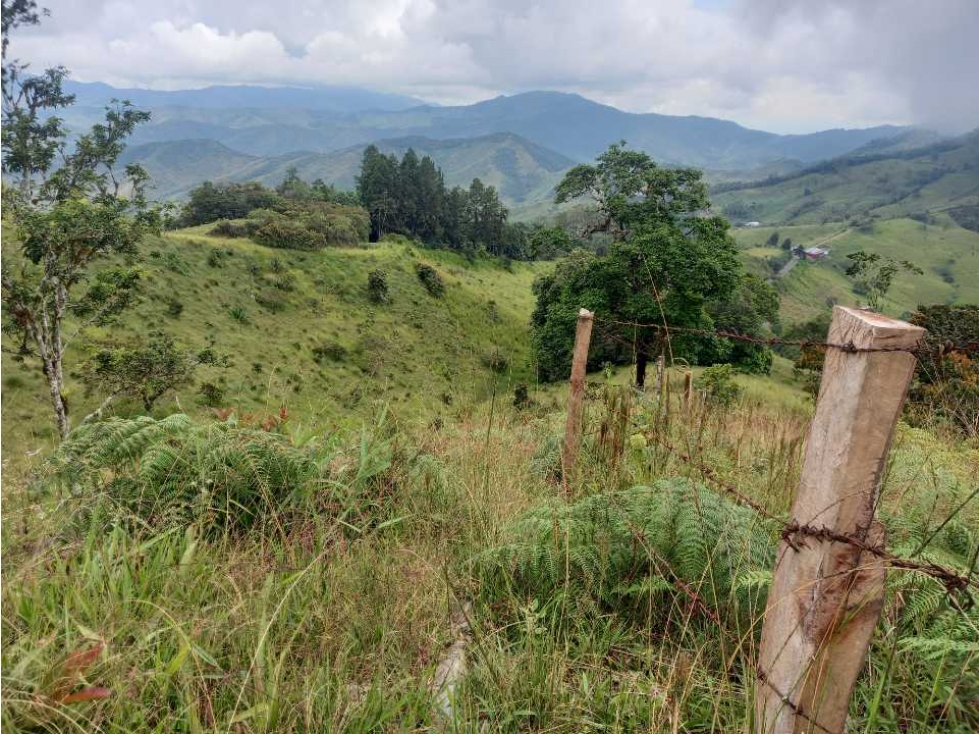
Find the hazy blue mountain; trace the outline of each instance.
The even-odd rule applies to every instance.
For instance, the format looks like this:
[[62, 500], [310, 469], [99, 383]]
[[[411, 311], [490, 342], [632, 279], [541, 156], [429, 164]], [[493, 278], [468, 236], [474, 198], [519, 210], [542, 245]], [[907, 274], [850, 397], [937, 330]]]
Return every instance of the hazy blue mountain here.
[[351, 86], [323, 85], [308, 88], [292, 87], [272, 87], [248, 85], [212, 86], [199, 89], [169, 91], [132, 88], [118, 89], [102, 83], [87, 83], [68, 81], [65, 85], [66, 91], [75, 94], [77, 103], [84, 106], [102, 106], [113, 98], [126, 99], [141, 107], [187, 107], [209, 109], [250, 108], [267, 108], [325, 110], [337, 112], [350, 112], [366, 110], [399, 110], [424, 104], [423, 100], [403, 95], [383, 93]]
[[[302, 178], [310, 181], [320, 178], [343, 189], [353, 189], [359, 172], [364, 144], [328, 153], [297, 152], [279, 156], [261, 157], [241, 153], [213, 140], [181, 140], [142, 144], [127, 148], [120, 163], [138, 162], [146, 168], [153, 178], [155, 196], [159, 198], [180, 198], [202, 180], [235, 181], [257, 180], [271, 186], [278, 184], [290, 167], [295, 167]], [[502, 133], [475, 138], [439, 140], [417, 137], [380, 140], [375, 143], [384, 152], [402, 155], [410, 146], [421, 156], [428, 155], [442, 168], [447, 184], [468, 186], [474, 177], [496, 187], [505, 201], [512, 205], [547, 199], [563, 173], [575, 163], [571, 159], [513, 134]]]
[[[133, 142], [157, 142], [203, 137], [252, 155], [275, 156], [301, 150], [325, 154], [377, 140], [414, 136], [432, 139], [456, 139], [510, 132], [576, 161], [591, 160], [611, 143], [624, 139], [632, 146], [646, 151], [661, 163], [692, 165], [715, 171], [746, 171], [776, 163], [780, 165], [809, 164], [843, 155], [870, 143], [906, 134], [911, 129], [892, 126], [850, 130], [830, 130], [804, 135], [780, 135], [747, 128], [730, 121], [703, 117], [629, 113], [569, 93], [535, 92], [499, 97], [467, 106], [408, 106], [400, 109], [340, 110], [326, 105], [311, 107], [317, 96], [313, 91], [277, 90], [238, 87], [182, 92], [150, 92], [148, 97], [134, 99], [153, 111], [153, 121], [139, 130]], [[79, 98], [80, 104], [64, 114], [70, 126], [87, 124], [96, 111], [90, 98]], [[242, 105], [218, 104], [224, 94], [237, 95]], [[209, 98], [207, 106], [181, 106], [193, 103], [196, 94]], [[270, 104], [275, 95], [282, 96], [282, 104]], [[125, 96], [125, 90], [118, 90], [116, 96]], [[257, 107], [241, 106], [254, 101]], [[98, 93], [105, 97], [108, 87]]]

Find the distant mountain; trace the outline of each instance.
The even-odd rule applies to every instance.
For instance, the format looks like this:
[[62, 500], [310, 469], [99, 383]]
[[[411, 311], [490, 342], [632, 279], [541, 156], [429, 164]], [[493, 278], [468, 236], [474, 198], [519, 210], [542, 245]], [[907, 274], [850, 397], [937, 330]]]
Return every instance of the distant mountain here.
[[170, 91], [133, 88], [118, 89], [102, 83], [86, 83], [66, 81], [65, 90], [76, 95], [76, 103], [83, 106], [103, 106], [112, 99], [126, 99], [141, 107], [185, 107], [207, 109], [261, 109], [266, 108], [320, 110], [336, 112], [352, 112], [368, 110], [400, 110], [425, 104], [422, 100], [404, 95], [382, 93], [357, 87], [322, 85], [307, 88], [280, 86], [271, 87], [246, 85], [224, 86], [211, 86], [199, 89]]
[[141, 143], [206, 138], [251, 155], [276, 156], [300, 150], [327, 153], [378, 140], [415, 136], [438, 140], [479, 137], [509, 132], [577, 161], [591, 160], [610, 144], [623, 139], [663, 164], [696, 166], [715, 171], [743, 171], [774, 164], [785, 167], [800, 163], [804, 165], [846, 154], [874, 141], [887, 140], [909, 132], [909, 128], [886, 126], [855, 130], [829, 130], [806, 135], [781, 135], [745, 128], [733, 122], [711, 118], [628, 113], [570, 93], [534, 92], [501, 97], [465, 106], [409, 106], [406, 102], [397, 109], [383, 109], [379, 102], [368, 109], [318, 101], [323, 97], [334, 99], [324, 90], [271, 89], [251, 87], [225, 87], [183, 92], [148, 92], [141, 90], [113, 90], [103, 85], [79, 95], [78, 104], [64, 113], [70, 127], [88, 126], [97, 112], [92, 99], [127, 95], [153, 112], [153, 120], [139, 129], [133, 141]]
[[720, 184], [715, 186], [712, 197], [714, 205], [735, 221], [755, 220], [767, 224], [802, 224], [832, 222], [864, 217], [889, 218], [909, 216], [925, 218], [926, 214], [979, 203], [979, 130], [964, 136], [920, 147], [906, 149], [909, 140], [899, 139], [891, 144], [878, 144], [863, 147], [848, 155], [814, 165], [794, 174], [746, 184]]
[[[353, 189], [359, 171], [364, 144], [329, 153], [301, 152], [269, 157], [254, 156], [238, 152], [212, 140], [181, 140], [130, 146], [124, 153], [121, 163], [139, 162], [152, 176], [155, 196], [162, 198], [180, 198], [201, 181], [236, 181], [257, 180], [271, 186], [278, 184], [290, 167], [295, 167], [302, 178], [309, 181], [320, 178], [343, 189]], [[430, 155], [443, 172], [447, 184], [468, 186], [474, 177], [496, 187], [505, 201], [511, 205], [548, 198], [561, 176], [574, 162], [560, 154], [512, 134], [503, 133], [466, 139], [434, 140], [422, 137], [397, 138], [377, 141], [376, 145], [384, 152], [401, 155], [410, 147], [420, 156]]]

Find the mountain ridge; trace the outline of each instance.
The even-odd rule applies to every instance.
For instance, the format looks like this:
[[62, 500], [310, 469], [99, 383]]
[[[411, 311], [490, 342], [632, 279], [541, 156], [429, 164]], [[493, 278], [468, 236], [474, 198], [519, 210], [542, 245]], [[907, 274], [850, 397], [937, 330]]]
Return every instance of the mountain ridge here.
[[[780, 161], [796, 160], [804, 164], [837, 157], [876, 140], [894, 138], [912, 129], [899, 126], [881, 126], [863, 129], [835, 129], [806, 134], [783, 135], [751, 129], [729, 120], [694, 115], [684, 116], [626, 112], [575, 94], [551, 91], [532, 91], [459, 106], [416, 105], [392, 110], [364, 109], [353, 110], [313, 109], [288, 106], [255, 107], [227, 106], [182, 107], [166, 103], [181, 99], [179, 92], [154, 92], [156, 101], [150, 107], [154, 119], [139, 129], [132, 142], [139, 143], [207, 137], [250, 155], [273, 156], [303, 150], [327, 153], [378, 140], [415, 136], [436, 139], [474, 138], [508, 131], [578, 162], [590, 161], [610, 144], [625, 139], [631, 147], [647, 152], [660, 163], [726, 171], [749, 170]], [[65, 111], [69, 126], [79, 128], [91, 122], [100, 112], [87, 97], [76, 108]]]

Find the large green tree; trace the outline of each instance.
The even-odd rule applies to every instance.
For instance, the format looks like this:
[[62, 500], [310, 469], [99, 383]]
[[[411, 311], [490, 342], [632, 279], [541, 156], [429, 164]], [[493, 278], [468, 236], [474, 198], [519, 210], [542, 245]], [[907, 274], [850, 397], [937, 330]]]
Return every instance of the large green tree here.
[[[70, 342], [89, 324], [107, 322], [132, 302], [139, 275], [135, 267], [108, 264], [107, 255], [135, 256], [138, 243], [146, 232], [159, 229], [162, 213], [145, 199], [146, 173], [134, 164], [119, 171], [116, 164], [128, 137], [149, 116], [124, 102], [115, 102], [106, 109], [105, 120], [77, 138], [70, 148], [63, 125], [53, 112], [73, 101], [61, 88], [66, 71], [58, 67], [33, 76], [24, 64], [8, 59], [9, 33], [20, 26], [38, 23], [40, 15], [33, 1], [3, 0], [3, 171], [17, 186], [3, 189], [4, 213], [20, 246], [20, 257], [4, 255], [2, 266], [2, 291], [5, 331], [18, 340], [20, 356], [35, 358], [46, 379], [59, 435], [64, 438], [70, 429], [64, 379], [64, 354]], [[60, 166], [52, 166], [57, 156]]]
[[[559, 263], [554, 272], [535, 282], [537, 302], [533, 317], [535, 350], [542, 379], [557, 379], [569, 373], [576, 312], [582, 307], [595, 311], [598, 316], [588, 360], [593, 368], [605, 362], [636, 362], [636, 384], [642, 387], [648, 362], [658, 352], [695, 361], [716, 359], [719, 351], [717, 342], [684, 330], [711, 330], [721, 315], [734, 327], [757, 327], [764, 318], [750, 318], [742, 311], [771, 306], [771, 301], [757, 292], [757, 284], [747, 285], [725, 219], [709, 215], [707, 193], [698, 170], [660, 168], [644, 153], [627, 150], [618, 143], [599, 156], [595, 165], [576, 166], [557, 187], [558, 202], [589, 197], [597, 211], [583, 234], [609, 233], [614, 239], [603, 256], [579, 250]], [[737, 306], [722, 307], [740, 292]]]

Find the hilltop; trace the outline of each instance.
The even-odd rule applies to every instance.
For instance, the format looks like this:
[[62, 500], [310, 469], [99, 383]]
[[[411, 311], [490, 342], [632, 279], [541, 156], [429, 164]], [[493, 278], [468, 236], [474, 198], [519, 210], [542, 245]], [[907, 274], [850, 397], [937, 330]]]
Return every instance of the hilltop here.
[[[220, 181], [257, 181], [273, 186], [281, 182], [288, 170], [294, 166], [302, 178], [309, 181], [319, 178], [344, 190], [354, 189], [365, 145], [358, 145], [329, 153], [295, 152], [277, 156], [254, 156], [239, 152], [213, 140], [194, 139], [136, 145], [126, 149], [123, 158], [124, 163], [136, 162], [142, 164], [152, 176], [155, 196], [166, 199], [180, 198], [203, 180]], [[383, 152], [401, 156], [410, 147], [420, 156], [429, 155], [442, 170], [447, 186], [468, 186], [475, 177], [496, 188], [510, 205], [549, 198], [561, 175], [575, 163], [561, 154], [513, 134], [498, 133], [474, 138], [438, 140], [418, 136], [380, 140], [374, 144]]]

